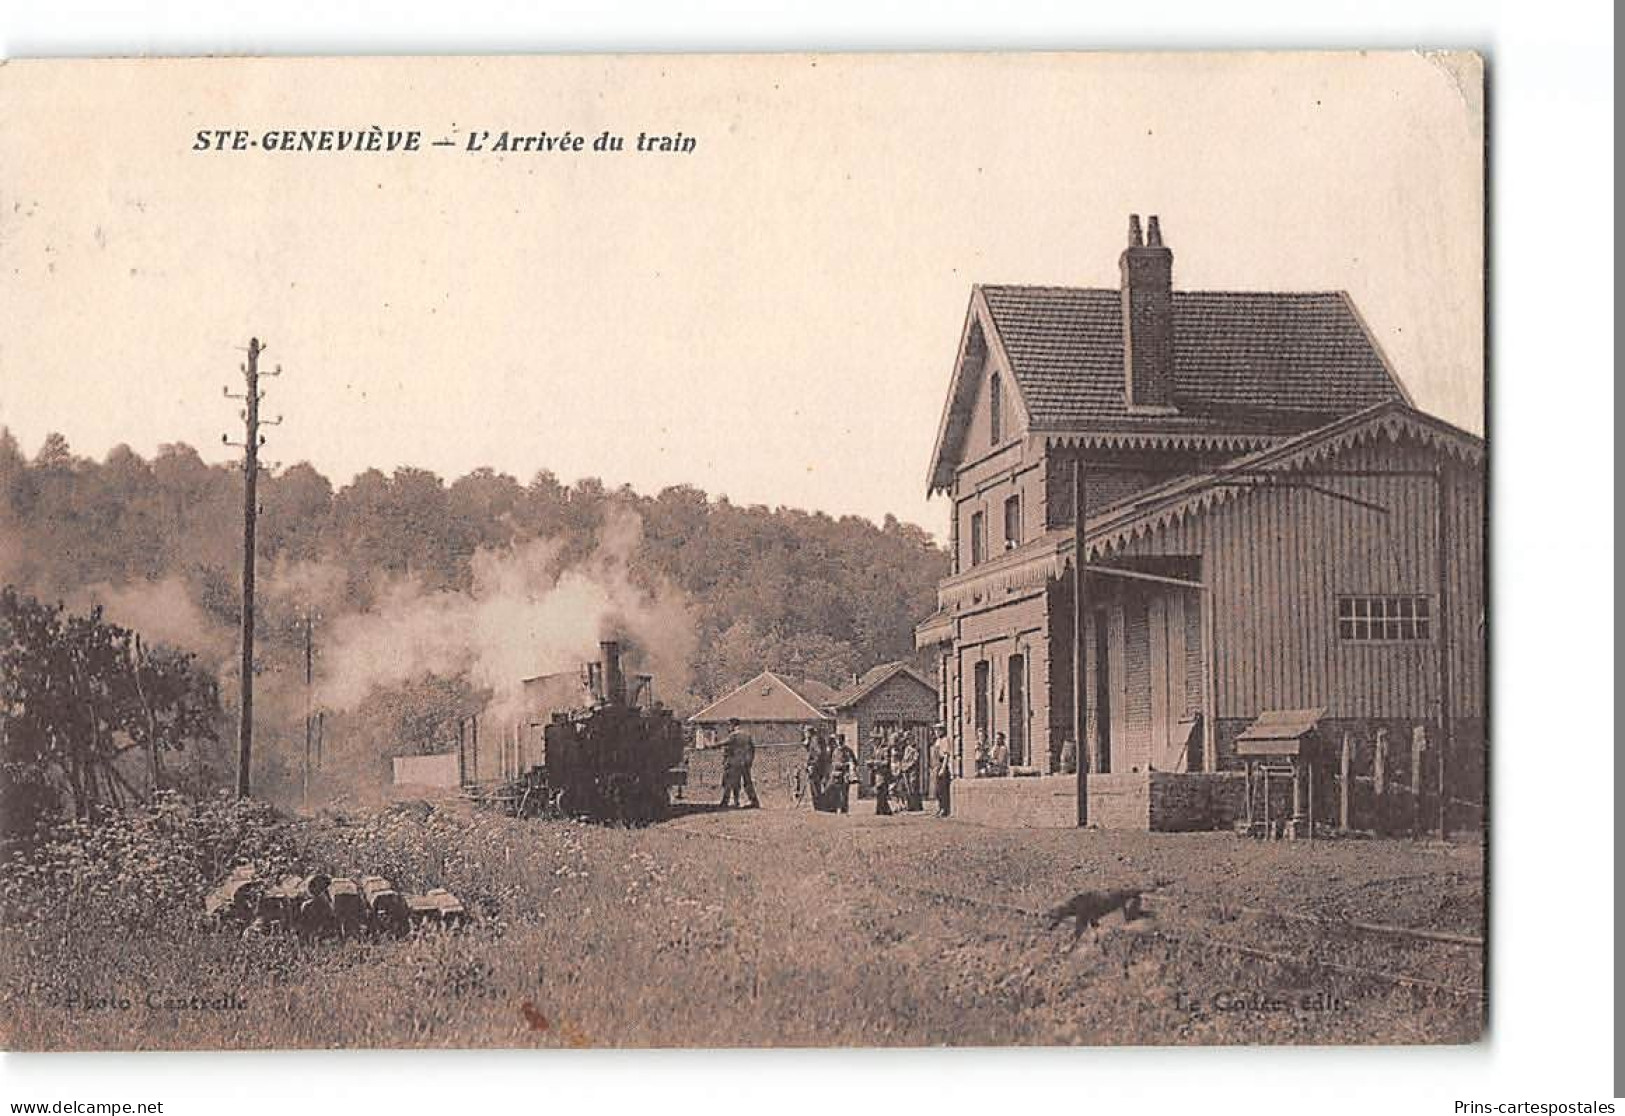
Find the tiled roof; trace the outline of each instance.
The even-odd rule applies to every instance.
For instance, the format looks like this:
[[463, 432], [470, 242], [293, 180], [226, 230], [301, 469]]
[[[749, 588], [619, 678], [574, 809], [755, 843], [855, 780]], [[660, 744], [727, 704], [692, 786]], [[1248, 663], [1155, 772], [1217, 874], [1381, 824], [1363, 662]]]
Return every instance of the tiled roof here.
[[1125, 426], [1148, 422], [1169, 429], [1235, 419], [1344, 414], [1404, 396], [1347, 296], [1338, 291], [1310, 293], [1175, 291], [1173, 295], [1175, 416], [1132, 416], [1125, 403], [1121, 296], [1119, 290], [986, 285], [980, 288], [1036, 429], [1053, 429], [1120, 421]]
[[851, 685], [842, 690], [829, 701], [829, 706], [836, 709], [847, 708], [857, 703], [894, 676], [902, 672], [934, 692], [936, 688], [910, 668], [906, 661], [899, 660], [878, 665], [866, 672]]
[[824, 719], [823, 708], [834, 694], [829, 688], [814, 682], [791, 682], [770, 671], [765, 671], [689, 718], [690, 722], [702, 724], [724, 723], [731, 718], [737, 718], [743, 722], [766, 722], [811, 723]]

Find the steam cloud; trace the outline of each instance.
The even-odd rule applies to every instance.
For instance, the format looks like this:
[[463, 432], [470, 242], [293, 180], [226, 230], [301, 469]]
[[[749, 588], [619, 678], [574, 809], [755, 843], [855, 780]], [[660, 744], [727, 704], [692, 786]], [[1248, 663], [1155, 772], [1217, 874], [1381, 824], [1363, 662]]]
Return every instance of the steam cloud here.
[[373, 611], [343, 615], [331, 625], [324, 643], [318, 704], [335, 712], [355, 709], [374, 689], [397, 686], [423, 674], [466, 677], [474, 686], [496, 693], [490, 716], [509, 712], [523, 678], [573, 669], [595, 655], [600, 638], [628, 639], [635, 663], [653, 672], [663, 693], [676, 693], [687, 686], [694, 647], [693, 625], [685, 601], [675, 589], [661, 584], [652, 593], [632, 581], [629, 562], [641, 539], [642, 522], [634, 512], [611, 510], [593, 552], [583, 563], [560, 569], [558, 543], [542, 539], [505, 552], [482, 550], [474, 556], [471, 592], [424, 592], [412, 581], [387, 586]]
[[220, 673], [229, 662], [235, 646], [235, 634], [209, 616], [196, 604], [182, 578], [173, 576], [154, 582], [139, 582], [117, 586], [102, 582], [88, 587], [82, 593], [88, 604], [100, 605], [107, 621], [138, 632], [149, 644], [161, 644], [196, 655], [202, 664]]
[[[629, 509], [609, 509], [592, 552], [582, 561], [565, 562], [560, 541], [546, 538], [503, 550], [480, 550], [472, 558], [472, 585], [468, 591], [429, 591], [413, 580], [383, 585], [369, 611], [357, 612], [344, 602], [348, 572], [337, 563], [277, 563], [262, 582], [262, 638], [258, 651], [256, 721], [259, 726], [256, 761], [272, 764], [261, 784], [276, 798], [289, 799], [303, 755], [303, 720], [308, 702], [330, 714], [354, 713], [374, 691], [397, 688], [427, 674], [464, 679], [475, 689], [493, 695], [480, 716], [494, 730], [521, 721], [521, 681], [537, 675], [571, 671], [596, 656], [600, 639], [622, 640], [628, 669], [654, 674], [657, 694], [670, 703], [687, 694], [698, 636], [685, 595], [661, 578], [634, 579], [630, 563], [642, 540], [642, 519]], [[93, 585], [71, 595], [70, 606], [79, 612], [100, 604], [108, 620], [140, 633], [147, 642], [191, 652], [221, 680], [229, 711], [238, 684], [237, 627], [202, 608], [183, 579], [173, 576], [159, 581]], [[331, 767], [325, 760], [320, 775], [325, 795], [339, 793], [359, 799], [376, 797], [387, 777], [387, 760], [404, 742], [379, 737], [369, 724], [341, 721], [341, 739], [330, 739]], [[299, 620], [308, 611], [318, 612], [316, 693], [305, 692]]]

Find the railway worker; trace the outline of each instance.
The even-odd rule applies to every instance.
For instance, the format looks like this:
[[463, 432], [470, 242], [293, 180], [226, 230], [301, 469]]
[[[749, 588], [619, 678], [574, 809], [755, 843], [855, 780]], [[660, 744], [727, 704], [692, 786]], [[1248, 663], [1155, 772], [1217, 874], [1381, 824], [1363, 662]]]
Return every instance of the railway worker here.
[[738, 776], [738, 765], [736, 757], [737, 750], [733, 744], [733, 736], [731, 732], [720, 744], [722, 752], [722, 796], [720, 804], [725, 807], [731, 805], [738, 806], [740, 782]]
[[975, 777], [984, 777], [988, 775], [990, 757], [985, 728], [978, 727], [976, 730], [974, 755]]
[[721, 741], [723, 772], [723, 781], [721, 806], [739, 806], [742, 781], [741, 746], [739, 722], [732, 718], [729, 722], [729, 734]]
[[724, 741], [724, 773], [723, 804], [727, 805], [731, 796], [733, 806], [740, 806], [740, 790], [748, 797], [749, 808], [759, 808], [760, 804], [753, 784], [752, 773], [756, 744], [750, 735], [742, 731], [738, 718], [729, 718], [729, 735]]
[[951, 815], [951, 783], [953, 778], [951, 749], [945, 725], [937, 724], [935, 731], [935, 739], [931, 751], [931, 761], [933, 777], [933, 789], [937, 804], [936, 817], [945, 818]]
[[835, 812], [847, 814], [850, 808], [850, 786], [856, 758], [851, 748], [846, 743], [844, 734], [836, 734], [829, 758], [829, 792]]

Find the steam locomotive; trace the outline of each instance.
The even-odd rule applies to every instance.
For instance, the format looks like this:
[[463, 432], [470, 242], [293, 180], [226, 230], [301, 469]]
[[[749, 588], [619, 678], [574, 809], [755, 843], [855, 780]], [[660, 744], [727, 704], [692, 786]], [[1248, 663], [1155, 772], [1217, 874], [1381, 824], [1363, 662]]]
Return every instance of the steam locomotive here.
[[582, 679], [585, 703], [572, 708], [554, 709], [544, 727], [542, 760], [521, 772], [512, 799], [518, 814], [530, 817], [550, 808], [571, 816], [638, 824], [660, 819], [669, 809], [671, 787], [686, 784], [684, 728], [668, 709], [651, 698], [648, 678], [633, 693], [622, 669], [620, 645], [615, 641], [600, 642], [600, 661], [584, 664]]

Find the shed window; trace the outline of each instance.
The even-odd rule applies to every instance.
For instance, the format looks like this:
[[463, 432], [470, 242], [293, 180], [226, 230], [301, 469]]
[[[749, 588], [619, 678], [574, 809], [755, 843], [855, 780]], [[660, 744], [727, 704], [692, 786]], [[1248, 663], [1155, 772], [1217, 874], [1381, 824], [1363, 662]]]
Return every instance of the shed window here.
[[1002, 439], [1002, 381], [999, 373], [994, 373], [990, 379], [990, 440], [996, 446]]
[[1019, 495], [1013, 495], [1004, 501], [1004, 549], [1014, 549], [1022, 543], [1021, 499]]
[[1390, 642], [1428, 640], [1432, 638], [1431, 597], [1424, 595], [1399, 596], [1338, 596], [1337, 601], [1338, 636], [1341, 640], [1360, 642]]
[[971, 565], [978, 565], [985, 561], [987, 556], [985, 518], [983, 511], [977, 511], [971, 515]]

